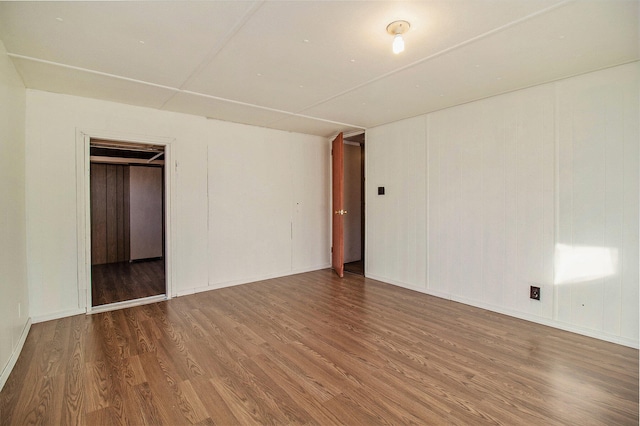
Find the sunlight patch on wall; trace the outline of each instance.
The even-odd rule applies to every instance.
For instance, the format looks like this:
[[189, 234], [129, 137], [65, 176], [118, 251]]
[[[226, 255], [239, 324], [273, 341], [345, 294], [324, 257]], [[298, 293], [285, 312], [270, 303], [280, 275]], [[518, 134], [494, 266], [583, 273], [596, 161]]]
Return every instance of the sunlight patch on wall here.
[[589, 246], [575, 246], [563, 244], [557, 244], [555, 252], [555, 275], [554, 284], [561, 284], [590, 281], [602, 278], [616, 274], [618, 270], [618, 251], [616, 248]]

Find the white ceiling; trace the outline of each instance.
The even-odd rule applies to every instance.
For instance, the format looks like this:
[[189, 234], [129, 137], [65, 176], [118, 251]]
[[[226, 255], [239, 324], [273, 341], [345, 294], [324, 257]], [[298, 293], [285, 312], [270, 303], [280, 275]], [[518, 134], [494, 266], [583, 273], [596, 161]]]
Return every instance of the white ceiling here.
[[[348, 133], [501, 93], [639, 59], [639, 0], [445, 0], [411, 1], [266, 1], [146, 2], [0, 2], [0, 38], [28, 88], [90, 97], [284, 130], [327, 136], [343, 131]], [[395, 56], [391, 51], [392, 36], [386, 33], [386, 25], [399, 18], [411, 22], [404, 52]]]

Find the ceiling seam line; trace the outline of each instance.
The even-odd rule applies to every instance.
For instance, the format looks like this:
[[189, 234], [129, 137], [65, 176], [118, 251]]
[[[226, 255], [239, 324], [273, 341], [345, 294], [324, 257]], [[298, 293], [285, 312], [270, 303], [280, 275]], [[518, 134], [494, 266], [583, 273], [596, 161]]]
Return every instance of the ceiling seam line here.
[[[451, 108], [469, 104], [487, 99], [489, 99], [515, 92], [554, 83], [583, 75], [589, 74], [596, 72], [629, 64], [632, 64], [636, 62], [640, 63], [640, 59], [631, 59], [629, 60], [615, 63], [611, 65], [606, 65], [602, 67], [591, 70], [568, 75], [552, 80], [545, 80], [539, 83], [534, 83], [498, 92], [492, 95], [482, 96], [470, 99], [461, 103], [445, 106], [431, 111], [410, 116], [402, 119], [403, 120], [407, 120], [440, 111]], [[380, 124], [377, 124], [373, 127], [383, 126], [387, 124], [394, 123], [399, 120], [392, 119], [391, 121], [386, 121]]]
[[[362, 129], [366, 129], [363, 126], [340, 122], [302, 114], [248, 103], [201, 93], [191, 91], [131, 78], [103, 72], [55, 62], [7, 52], [7, 56], [11, 57], [55, 66], [107, 77], [168, 90], [174, 92], [173, 95], [180, 93], [192, 95], [221, 101], [249, 107], [279, 113], [290, 116], [310, 119], [312, 120]], [[160, 110], [162, 108], [153, 108]]]
[[121, 80], [137, 83], [158, 88], [160, 88], [172, 91], [180, 91], [180, 89], [164, 85], [131, 78], [108, 73], [75, 66], [32, 57], [8, 52], [7, 56], [20, 59], [56, 66], [61, 68], [65, 68], [107, 77], [115, 78]]
[[[637, 62], [640, 63], [640, 59], [632, 59], [616, 63], [591, 70], [581, 72], [561, 77], [556, 79], [548, 80], [538, 83], [533, 83], [525, 86], [521, 86], [492, 94], [490, 95], [477, 97], [460, 103], [453, 104], [432, 110], [424, 113], [420, 113], [401, 119], [402, 120], [407, 120], [445, 110], [451, 108], [469, 104], [480, 101], [528, 89], [553, 83], [588, 74]], [[391, 119], [391, 121], [386, 121], [371, 127], [378, 127], [400, 121], [396, 119]]]
[[302, 112], [320, 105], [383, 79], [416, 66], [473, 43], [495, 34], [499, 33], [517, 25], [561, 7], [565, 6], [577, 0], [565, 0], [556, 4], [505, 24], [471, 38], [445, 49], [401, 67], [393, 70], [371, 79], [323, 100], [300, 109], [298, 112]]
[[179, 87], [181, 90], [198, 74], [222, 51], [225, 46], [238, 32], [259, 9], [264, 4], [264, 0], [255, 3], [234, 25], [230, 30], [225, 33], [223, 37], [219, 40], [202, 62], [191, 73], [183, 82]]
[[[217, 42], [206, 57], [202, 61], [179, 86], [179, 90], [183, 90], [197, 75], [201, 73], [208, 64], [221, 52], [224, 47], [233, 37], [247, 22], [257, 11], [264, 3], [264, 0], [257, 1], [253, 5], [233, 27], [223, 36], [221, 40]], [[164, 109], [169, 102], [174, 99], [178, 92], [176, 92], [167, 98], [162, 104], [160, 108]]]
[[[181, 93], [188, 94], [200, 97], [227, 102], [235, 104], [259, 109], [272, 112], [279, 113], [295, 117], [312, 119], [312, 120], [352, 127], [362, 129], [366, 129], [363, 126], [340, 122], [302, 114], [269, 107], [261, 106], [244, 102], [220, 97], [217, 96], [204, 94], [187, 90], [180, 90]], [[280, 121], [280, 119], [271, 122], [274, 123]]]

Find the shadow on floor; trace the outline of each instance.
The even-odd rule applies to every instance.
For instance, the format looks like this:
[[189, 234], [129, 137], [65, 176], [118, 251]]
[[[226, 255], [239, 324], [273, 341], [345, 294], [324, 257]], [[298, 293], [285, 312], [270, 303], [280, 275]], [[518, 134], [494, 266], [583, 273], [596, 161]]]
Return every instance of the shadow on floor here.
[[97, 306], [129, 300], [164, 294], [166, 290], [165, 277], [165, 267], [163, 258], [143, 261], [110, 263], [92, 266], [92, 280], [91, 284], [92, 306]]
[[364, 263], [363, 259], [358, 261], [346, 263], [344, 265], [344, 271], [347, 272], [360, 275], [364, 275]]

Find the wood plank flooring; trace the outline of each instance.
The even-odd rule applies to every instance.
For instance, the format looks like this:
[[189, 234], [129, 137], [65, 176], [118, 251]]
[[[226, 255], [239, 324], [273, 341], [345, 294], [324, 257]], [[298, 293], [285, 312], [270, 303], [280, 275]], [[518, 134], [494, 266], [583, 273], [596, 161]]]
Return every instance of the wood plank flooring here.
[[202, 425], [217, 424], [328, 424], [371, 425], [375, 424], [638, 425], [638, 351], [399, 288], [350, 274], [341, 280], [325, 270], [191, 295], [164, 302], [88, 316], [82, 315], [33, 325], [17, 363], [0, 396], [0, 423], [4, 425], [49, 424], [93, 425], [130, 424]]
[[364, 275], [364, 263], [363, 259], [358, 261], [350, 262], [344, 264], [344, 271], [347, 272], [362, 275]]
[[166, 289], [165, 278], [165, 264], [163, 258], [145, 261], [109, 263], [92, 266], [92, 306], [98, 306], [123, 301], [136, 299], [164, 294]]

